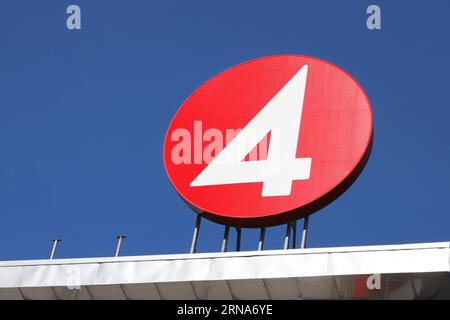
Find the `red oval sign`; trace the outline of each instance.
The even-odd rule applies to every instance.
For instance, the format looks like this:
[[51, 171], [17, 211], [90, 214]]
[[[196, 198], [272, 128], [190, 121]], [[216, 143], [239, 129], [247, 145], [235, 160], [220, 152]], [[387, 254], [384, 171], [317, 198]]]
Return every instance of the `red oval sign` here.
[[296, 55], [280, 55], [256, 59], [233, 67], [217, 75], [200, 86], [182, 105], [174, 117], [168, 129], [164, 146], [164, 160], [167, 173], [177, 192], [195, 211], [216, 222], [245, 227], [256, 227], [280, 224], [304, 217], [327, 205], [348, 188], [360, 173], [368, 160], [372, 143], [372, 114], [369, 102], [363, 90], [353, 78], [337, 66], [316, 58]]

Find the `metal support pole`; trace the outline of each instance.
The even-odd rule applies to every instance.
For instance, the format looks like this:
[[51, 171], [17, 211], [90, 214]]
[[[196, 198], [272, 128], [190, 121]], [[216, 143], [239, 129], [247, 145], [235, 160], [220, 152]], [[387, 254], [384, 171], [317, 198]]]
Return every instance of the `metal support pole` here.
[[117, 237], [118, 241], [115, 254], [115, 257], [118, 257], [120, 252], [121, 247], [123, 239], [124, 239], [127, 237], [123, 235], [118, 235]]
[[302, 234], [301, 244], [300, 248], [304, 249], [306, 246], [307, 235], [309, 220], [309, 216], [307, 216], [304, 218]]
[[258, 251], [259, 251], [263, 250], [265, 235], [265, 227], [263, 227], [260, 229], [260, 233], [258, 245]]
[[287, 223], [286, 227], [286, 231], [285, 236], [284, 244], [283, 248], [286, 249], [290, 248], [289, 247], [290, 233], [291, 226], [290, 223]]
[[237, 236], [236, 239], [236, 251], [240, 251], [241, 247], [241, 229], [240, 227], [236, 227]]
[[292, 248], [295, 249], [296, 247], [296, 242], [297, 226], [297, 221], [295, 220], [296, 221], [292, 221], [291, 224], [293, 232], [292, 241]]
[[50, 257], [49, 259], [53, 259], [55, 255], [56, 250], [59, 242], [61, 242], [61, 239], [53, 239], [53, 245]]
[[221, 248], [221, 252], [226, 252], [227, 250], [227, 246], [228, 242], [229, 234], [230, 227], [229, 226], [225, 226], [224, 234]]
[[198, 214], [196, 218], [196, 221], [193, 236], [190, 251], [190, 253], [195, 253], [197, 244], [198, 236], [201, 220], [201, 215]]

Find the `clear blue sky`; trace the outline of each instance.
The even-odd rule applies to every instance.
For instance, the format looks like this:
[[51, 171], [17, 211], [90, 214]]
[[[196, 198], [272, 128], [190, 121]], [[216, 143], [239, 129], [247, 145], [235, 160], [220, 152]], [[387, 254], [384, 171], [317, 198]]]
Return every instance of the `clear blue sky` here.
[[[336, 201], [311, 217], [309, 245], [314, 247], [444, 241], [450, 240], [450, 143], [450, 67], [449, 20], [450, 4], [448, 0], [418, 1], [233, 1], [99, 1], [75, 0], [31, 1], [1, 1], [0, 9], [0, 260], [48, 258], [53, 237], [63, 238], [57, 257], [109, 256], [114, 253], [117, 233], [127, 234], [122, 253], [128, 255], [188, 252], [195, 216], [173, 190], [165, 173], [162, 155], [163, 139], [170, 120], [185, 98], [211, 76], [238, 63], [261, 56], [284, 53], [312, 55], [337, 64], [354, 76], [368, 94], [374, 113], [375, 139], [371, 157], [365, 170], [353, 186]], [[219, 251], [223, 227], [204, 220], [199, 240], [199, 251]], [[82, 31], [68, 31], [65, 22], [67, 5], [79, 4], [82, 11]], [[369, 31], [366, 27], [366, 7], [377, 3], [382, 9], [382, 31]], [[267, 230], [267, 248], [282, 247], [284, 228], [277, 227]], [[256, 249], [257, 232], [244, 230], [243, 249]]]

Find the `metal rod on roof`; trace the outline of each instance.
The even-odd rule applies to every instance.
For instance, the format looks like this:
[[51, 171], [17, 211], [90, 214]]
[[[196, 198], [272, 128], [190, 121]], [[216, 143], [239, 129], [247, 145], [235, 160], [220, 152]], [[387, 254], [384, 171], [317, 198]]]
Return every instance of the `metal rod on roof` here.
[[237, 236], [236, 239], [236, 251], [240, 251], [241, 247], [241, 229], [240, 227], [236, 227]]
[[291, 225], [289, 221], [286, 226], [286, 230], [284, 244], [283, 248], [286, 249], [290, 248], [289, 247], [290, 233]]
[[296, 245], [297, 226], [297, 220], [291, 222], [293, 232], [292, 241], [292, 248], [295, 249]]
[[300, 248], [306, 248], [307, 233], [308, 229], [309, 220], [309, 216], [307, 216], [304, 218], [302, 234], [301, 244]]
[[263, 227], [260, 229], [260, 233], [258, 245], [258, 251], [264, 250], [263, 249], [265, 237], [265, 227]]
[[53, 240], [53, 245], [50, 257], [49, 259], [52, 260], [54, 258], [58, 244], [60, 241], [61, 243], [61, 239], [53, 239], [52, 242]]
[[195, 253], [196, 251], [196, 249], [198, 237], [200, 227], [201, 219], [201, 215], [199, 214], [197, 214], [195, 226], [192, 241], [190, 251], [190, 253]]
[[229, 226], [225, 226], [224, 234], [221, 248], [221, 252], [226, 252], [227, 250], [227, 246], [228, 242], [229, 234], [230, 227]]
[[122, 243], [122, 240], [126, 238], [126, 236], [122, 235], [118, 235], [117, 237], [118, 241], [115, 254], [115, 257], [118, 257], [119, 255]]

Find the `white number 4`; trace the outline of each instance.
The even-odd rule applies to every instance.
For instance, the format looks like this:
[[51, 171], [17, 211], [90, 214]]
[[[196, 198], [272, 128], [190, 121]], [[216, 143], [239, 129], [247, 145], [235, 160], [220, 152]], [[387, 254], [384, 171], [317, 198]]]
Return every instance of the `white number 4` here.
[[[286, 84], [266, 105], [209, 164], [191, 183], [190, 187], [218, 185], [263, 182], [262, 197], [275, 196], [287, 196], [291, 194], [293, 180], [306, 180], [310, 178], [312, 158], [296, 158], [297, 149], [307, 76], [308, 66], [304, 65]], [[267, 160], [249, 161], [242, 161], [247, 155], [269, 132], [271, 133], [269, 149], [267, 155]]]

